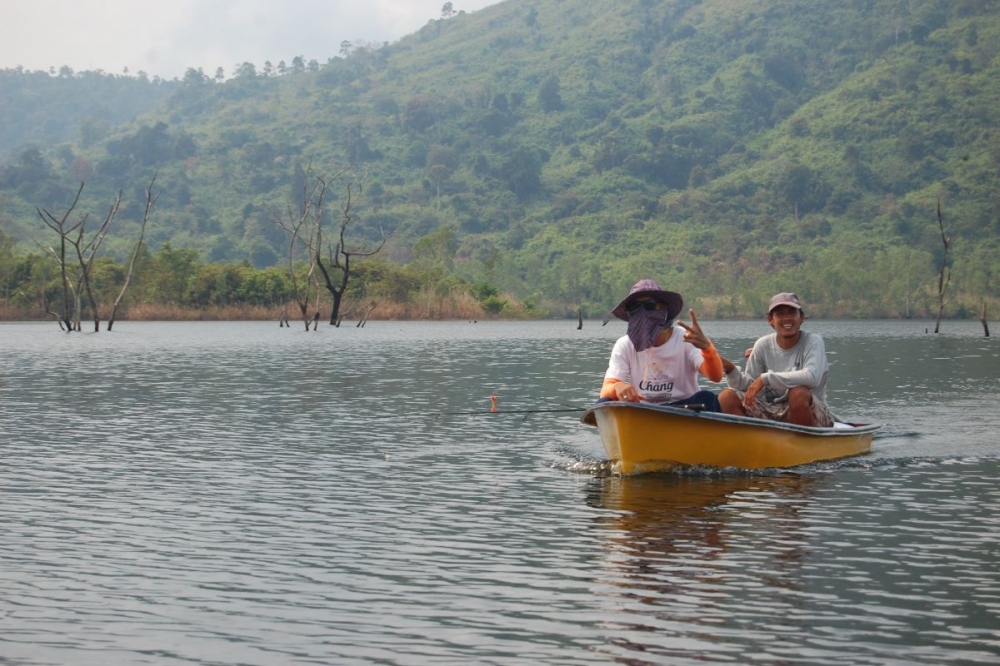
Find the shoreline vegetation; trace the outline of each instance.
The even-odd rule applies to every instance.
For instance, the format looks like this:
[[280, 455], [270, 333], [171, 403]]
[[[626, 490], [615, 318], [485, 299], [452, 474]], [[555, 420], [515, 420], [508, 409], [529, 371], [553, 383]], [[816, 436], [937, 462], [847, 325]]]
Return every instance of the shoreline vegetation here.
[[[491, 273], [476, 279], [455, 274], [445, 262], [415, 261], [403, 266], [372, 259], [352, 267], [338, 287], [323, 287], [308, 266], [256, 268], [245, 262], [238, 264], [201, 263], [194, 249], [175, 250], [168, 245], [151, 255], [141, 245], [134, 264], [122, 264], [104, 256], [78, 267], [39, 254], [13, 255], [0, 233], [0, 321], [52, 321], [77, 330], [94, 330], [95, 312], [103, 330], [116, 321], [273, 321], [296, 325], [363, 325], [365, 321], [608, 319], [618, 294], [607, 288], [589, 296], [581, 284], [577, 302], [551, 294], [541, 283], [529, 294], [517, 294], [507, 285], [498, 284]], [[951, 287], [951, 270], [943, 260], [935, 283], [923, 280], [902, 292], [872, 288], [845, 292], [828, 290], [825, 282], [813, 274], [790, 279], [778, 276], [729, 289], [723, 284], [714, 285], [713, 293], [679, 284], [676, 289], [686, 296], [681, 319], [687, 319], [690, 308], [705, 320], [762, 320], [768, 297], [793, 285], [805, 298], [807, 316], [814, 319], [979, 319], [987, 330], [988, 313], [997, 313], [1000, 300], [988, 295], [990, 290]], [[337, 322], [330, 321], [336, 302]]]
[[[73, 264], [65, 256], [15, 255], [0, 232], [0, 321], [59, 321], [66, 328], [94, 330], [95, 311], [105, 330], [111, 321], [170, 321], [257, 320], [330, 325], [336, 303], [337, 324], [352, 325], [371, 320], [485, 320], [606, 319], [622, 290], [609, 288], [596, 274], [586, 285], [575, 272], [565, 278], [575, 283], [575, 297], [559, 297], [540, 278], [526, 294], [495, 277], [494, 266], [479, 277], [457, 274], [446, 251], [434, 252], [403, 265], [372, 259], [336, 271], [332, 281], [319, 281], [313, 266], [297, 262], [285, 267], [256, 268], [246, 261], [237, 264], [201, 263], [196, 250], [164, 246], [152, 255], [141, 240], [133, 260], [125, 264], [103, 256]], [[729, 286], [731, 276], [712, 273], [712, 280], [665, 280], [685, 297], [682, 319], [690, 308], [706, 320], [761, 320], [770, 294], [793, 289], [805, 298], [807, 316], [816, 319], [980, 319], [986, 329], [987, 313], [995, 313], [1000, 304], [985, 281], [953, 283], [945, 227], [939, 220], [944, 252], [934, 279], [926, 274], [911, 282], [906, 272], [905, 286], [863, 279], [856, 289], [841, 289], [843, 279], [826, 278], [826, 272], [746, 276]]]
[[[575, 320], [579, 318], [593, 321], [611, 318], [610, 313], [574, 312], [565, 307], [555, 311], [529, 307], [505, 295], [505, 306], [499, 312], [489, 312], [470, 294], [458, 294], [440, 298], [429, 298], [415, 302], [352, 303], [342, 311], [341, 326], [361, 325], [367, 321], [499, 320], [522, 321], [554, 319]], [[201, 307], [181, 306], [170, 304], [141, 303], [121, 306], [116, 321], [287, 321], [290, 327], [303, 326], [304, 321], [297, 308], [283, 305], [212, 305]], [[887, 312], [876, 315], [861, 315], [844, 307], [833, 309], [815, 309], [808, 314], [810, 319], [887, 319], [934, 320], [934, 313], [927, 310], [905, 314], [901, 312]], [[37, 306], [0, 302], [0, 322], [33, 321], [51, 321], [55, 325], [60, 317]], [[706, 299], [687, 305], [680, 319], [688, 320], [686, 309], [693, 308], [700, 318], [707, 320], [750, 320], [763, 317], [748, 312], [734, 315], [712, 299]], [[943, 320], [985, 320], [969, 310], [942, 316]], [[318, 325], [329, 325], [330, 303], [320, 303]], [[92, 330], [93, 317], [85, 307], [80, 318], [83, 331]], [[102, 330], [106, 327], [107, 313], [101, 312]], [[310, 326], [316, 310], [314, 306], [309, 310]]]
[[[502, 313], [490, 314], [471, 295], [459, 294], [443, 298], [404, 303], [349, 304], [341, 313], [342, 325], [354, 325], [361, 321], [377, 320], [477, 320], [498, 319], [519, 320], [548, 318], [546, 313], [537, 312], [529, 313], [522, 305], [509, 300]], [[141, 303], [121, 306], [116, 321], [276, 321], [287, 320], [290, 326], [303, 325], [303, 318], [296, 307], [283, 305], [227, 305], [195, 307], [166, 304]], [[27, 306], [0, 303], [0, 321], [57, 321], [60, 317], [35, 305]], [[329, 325], [330, 303], [321, 303], [319, 309], [319, 324]], [[92, 328], [93, 317], [85, 308], [80, 318], [84, 331]], [[107, 321], [107, 314], [102, 311], [101, 322]], [[310, 318], [317, 311], [314, 307], [309, 310]]]

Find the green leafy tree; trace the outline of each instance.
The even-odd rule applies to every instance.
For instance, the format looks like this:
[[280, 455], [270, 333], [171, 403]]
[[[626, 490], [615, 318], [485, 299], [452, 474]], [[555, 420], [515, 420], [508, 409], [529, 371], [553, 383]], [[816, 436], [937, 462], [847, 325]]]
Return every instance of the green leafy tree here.
[[187, 304], [188, 282], [199, 263], [197, 251], [192, 249], [174, 249], [170, 243], [165, 243], [152, 258], [152, 262], [146, 282], [151, 285], [147, 288], [153, 300], [167, 304], [182, 305]]
[[546, 112], [553, 112], [562, 110], [564, 108], [561, 94], [561, 89], [559, 77], [553, 74], [543, 79], [539, 86], [538, 93], [539, 102], [542, 108]]
[[423, 132], [433, 125], [437, 116], [434, 99], [426, 96], [413, 97], [406, 103], [404, 111], [404, 125], [419, 132]]
[[510, 189], [520, 200], [525, 201], [541, 190], [541, 173], [542, 163], [541, 158], [537, 151], [526, 147], [518, 147], [502, 167], [502, 176], [507, 183]]
[[438, 266], [450, 271], [454, 266], [454, 256], [458, 249], [458, 240], [454, 229], [449, 225], [444, 225], [434, 232], [424, 236], [417, 241], [413, 249], [414, 262], [425, 267]]
[[441, 184], [451, 176], [458, 164], [458, 159], [457, 152], [453, 149], [447, 146], [439, 146], [432, 147], [427, 156], [428, 174], [436, 187], [436, 195], [437, 209], [440, 210], [441, 200]]

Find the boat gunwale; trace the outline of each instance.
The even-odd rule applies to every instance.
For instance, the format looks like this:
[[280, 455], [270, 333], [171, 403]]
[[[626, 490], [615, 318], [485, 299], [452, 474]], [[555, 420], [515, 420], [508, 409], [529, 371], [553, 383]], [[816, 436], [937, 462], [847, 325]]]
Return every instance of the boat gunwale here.
[[598, 410], [612, 408], [636, 409], [661, 413], [676, 416], [758, 428], [784, 430], [812, 436], [827, 437], [855, 436], [861, 434], [874, 433], [882, 428], [882, 424], [858, 424], [842, 422], [852, 427], [845, 428], [807, 426], [745, 416], [740, 416], [723, 413], [702, 411], [680, 407], [647, 403], [638, 403], [619, 401], [609, 401], [595, 404], [588, 408], [581, 418], [581, 422], [596, 427], [596, 418], [592, 415]]

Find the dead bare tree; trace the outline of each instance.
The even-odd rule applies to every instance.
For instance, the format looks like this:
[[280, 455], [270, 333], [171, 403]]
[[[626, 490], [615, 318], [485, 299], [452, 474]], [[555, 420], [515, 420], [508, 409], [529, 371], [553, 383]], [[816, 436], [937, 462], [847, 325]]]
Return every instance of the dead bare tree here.
[[58, 250], [50, 247], [46, 250], [55, 257], [60, 267], [60, 273], [63, 297], [63, 307], [61, 313], [51, 312], [58, 317], [61, 328], [68, 332], [75, 330], [73, 323], [76, 302], [77, 302], [75, 290], [70, 279], [69, 270], [66, 257], [69, 243], [68, 239], [70, 234], [83, 224], [84, 220], [70, 224], [69, 219], [77, 205], [85, 183], [81, 183], [75, 196], [69, 207], [61, 217], [57, 219], [52, 214], [35, 208], [44, 223], [55, 231], [59, 237]]
[[353, 316], [356, 311], [360, 311], [364, 306], [363, 299], [363, 294], [365, 290], [364, 285], [362, 288], [362, 298], [346, 299], [342, 300], [338, 316], [338, 320], [334, 326], [339, 327], [343, 320]]
[[373, 300], [365, 305], [364, 311], [356, 325], [359, 328], [363, 328], [367, 322], [370, 317], [372, 313], [378, 305], [378, 300]]
[[326, 245], [325, 249], [326, 253], [325, 262], [321, 251], [317, 251], [316, 262], [323, 277], [325, 287], [332, 297], [333, 302], [330, 319], [330, 325], [339, 327], [341, 321], [340, 314], [341, 303], [351, 277], [351, 268], [350, 263], [352, 257], [367, 257], [375, 255], [384, 247], [391, 235], [387, 235], [381, 225], [379, 229], [381, 240], [374, 249], [362, 250], [347, 249], [346, 232], [352, 220], [352, 208], [356, 203], [355, 196], [360, 196], [363, 190], [362, 183], [347, 182], [345, 196], [341, 203], [341, 216], [334, 242]]
[[938, 308], [937, 319], [934, 332], [939, 333], [941, 320], [945, 299], [945, 293], [947, 286], [950, 281], [950, 270], [947, 269], [947, 259], [951, 241], [945, 232], [941, 210], [940, 198], [937, 203], [937, 214], [943, 247], [939, 277], [938, 288]]
[[112, 306], [107, 325], [107, 330], [111, 331], [116, 320], [118, 309], [124, 297], [132, 278], [136, 261], [144, 240], [144, 235], [151, 210], [160, 194], [153, 195], [152, 190], [157, 176], [155, 172], [150, 182], [145, 189], [146, 201], [138, 239], [131, 254], [126, 274], [120, 291]]
[[[323, 287], [330, 293], [333, 302], [329, 324], [336, 326], [340, 324], [343, 299], [351, 276], [351, 258], [372, 256], [381, 250], [389, 238], [380, 228], [381, 241], [376, 248], [367, 250], [347, 249], [346, 232], [352, 220], [352, 208], [362, 190], [361, 184], [347, 179], [345, 196], [341, 204], [341, 216], [332, 243], [326, 240], [325, 226], [326, 220], [325, 199], [331, 183], [345, 180], [343, 176], [351, 170], [345, 169], [330, 178], [314, 173], [311, 163], [305, 173], [297, 214], [290, 209], [281, 216], [272, 210], [272, 216], [288, 236], [287, 266], [291, 283], [292, 297], [301, 314], [307, 331], [312, 323], [314, 331], [319, 317], [320, 293]], [[287, 325], [287, 308], [282, 313], [280, 325]], [[315, 309], [310, 316], [309, 303], [315, 297]]]
[[70, 238], [70, 242], [75, 251], [79, 266], [79, 283], [90, 307], [94, 323], [94, 332], [100, 332], [100, 313], [98, 304], [94, 295], [92, 282], [94, 261], [101, 246], [120, 207], [122, 193], [119, 191], [112, 203], [104, 220], [96, 231], [89, 239], [85, 238], [85, 216], [83, 222], [78, 227], [75, 238]]
[[982, 310], [981, 321], [984, 331], [984, 337], [990, 337], [990, 335], [987, 317], [987, 312], [986, 303], [984, 299]]
[[[121, 199], [121, 190], [115, 197], [104, 220], [95, 232], [88, 238], [86, 234], [86, 225], [89, 215], [85, 213], [76, 223], [70, 223], [69, 219], [75, 209], [84, 186], [82, 182], [73, 201], [64, 214], [58, 218], [46, 209], [35, 209], [45, 224], [55, 231], [60, 236], [60, 248], [57, 254], [63, 281], [64, 299], [64, 314], [62, 320], [68, 330], [80, 330], [80, 315], [79, 298], [81, 290], [86, 297], [94, 320], [95, 332], [99, 332], [100, 318], [99, 308], [93, 289], [92, 278], [94, 261], [115, 217], [120, 207]], [[73, 289], [70, 282], [67, 255], [67, 245], [74, 249], [77, 260], [77, 288]], [[70, 306], [69, 291], [74, 290], [75, 302]]]
[[[45, 208], [35, 208], [45, 224], [59, 236], [58, 249], [50, 247], [45, 250], [55, 258], [60, 268], [63, 296], [62, 313], [53, 312], [46, 303], [47, 310], [56, 316], [62, 329], [68, 332], [81, 330], [81, 299], [85, 296], [94, 322], [94, 332], [100, 331], [101, 308], [94, 290], [94, 265], [102, 244], [107, 236], [120, 209], [122, 194], [121, 190], [117, 193], [101, 223], [89, 236], [86, 229], [90, 214], [84, 214], [75, 222], [70, 220], [78, 206], [85, 184], [81, 183], [72, 202], [65, 212], [58, 217]], [[147, 199], [139, 237], [132, 254], [124, 282], [111, 310], [107, 330], [111, 330], [121, 303], [133, 275], [137, 257], [142, 245], [150, 211], [156, 199], [152, 194], [152, 188], [156, 178], [155, 174], [146, 189]], [[70, 247], [74, 251], [76, 262], [68, 256]]]
[[[299, 310], [307, 332], [312, 324], [314, 328], [319, 316], [319, 286], [315, 274], [321, 240], [323, 211], [327, 183], [322, 177], [314, 176], [311, 166], [306, 171], [297, 215], [289, 206], [284, 215], [271, 211], [272, 215], [277, 223], [288, 235], [287, 257], [287, 266], [292, 292], [292, 298]], [[313, 315], [309, 315], [309, 303], [315, 295], [316, 309]], [[304, 256], [306, 269], [303, 277], [300, 270], [302, 260], [299, 256]], [[287, 305], [283, 313], [283, 321], [287, 325]]]

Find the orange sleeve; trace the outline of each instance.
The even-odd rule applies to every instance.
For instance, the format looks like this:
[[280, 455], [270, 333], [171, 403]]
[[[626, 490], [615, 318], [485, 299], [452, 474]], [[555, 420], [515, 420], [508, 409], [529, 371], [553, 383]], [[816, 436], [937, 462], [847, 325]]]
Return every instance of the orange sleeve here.
[[613, 400], [618, 400], [618, 398], [614, 386], [623, 381], [616, 378], [606, 378], [603, 383], [600, 393], [600, 398], [609, 398]]
[[700, 372], [711, 381], [716, 382], [722, 381], [724, 374], [722, 360], [713, 344], [706, 349], [702, 350], [703, 361], [699, 369]]

